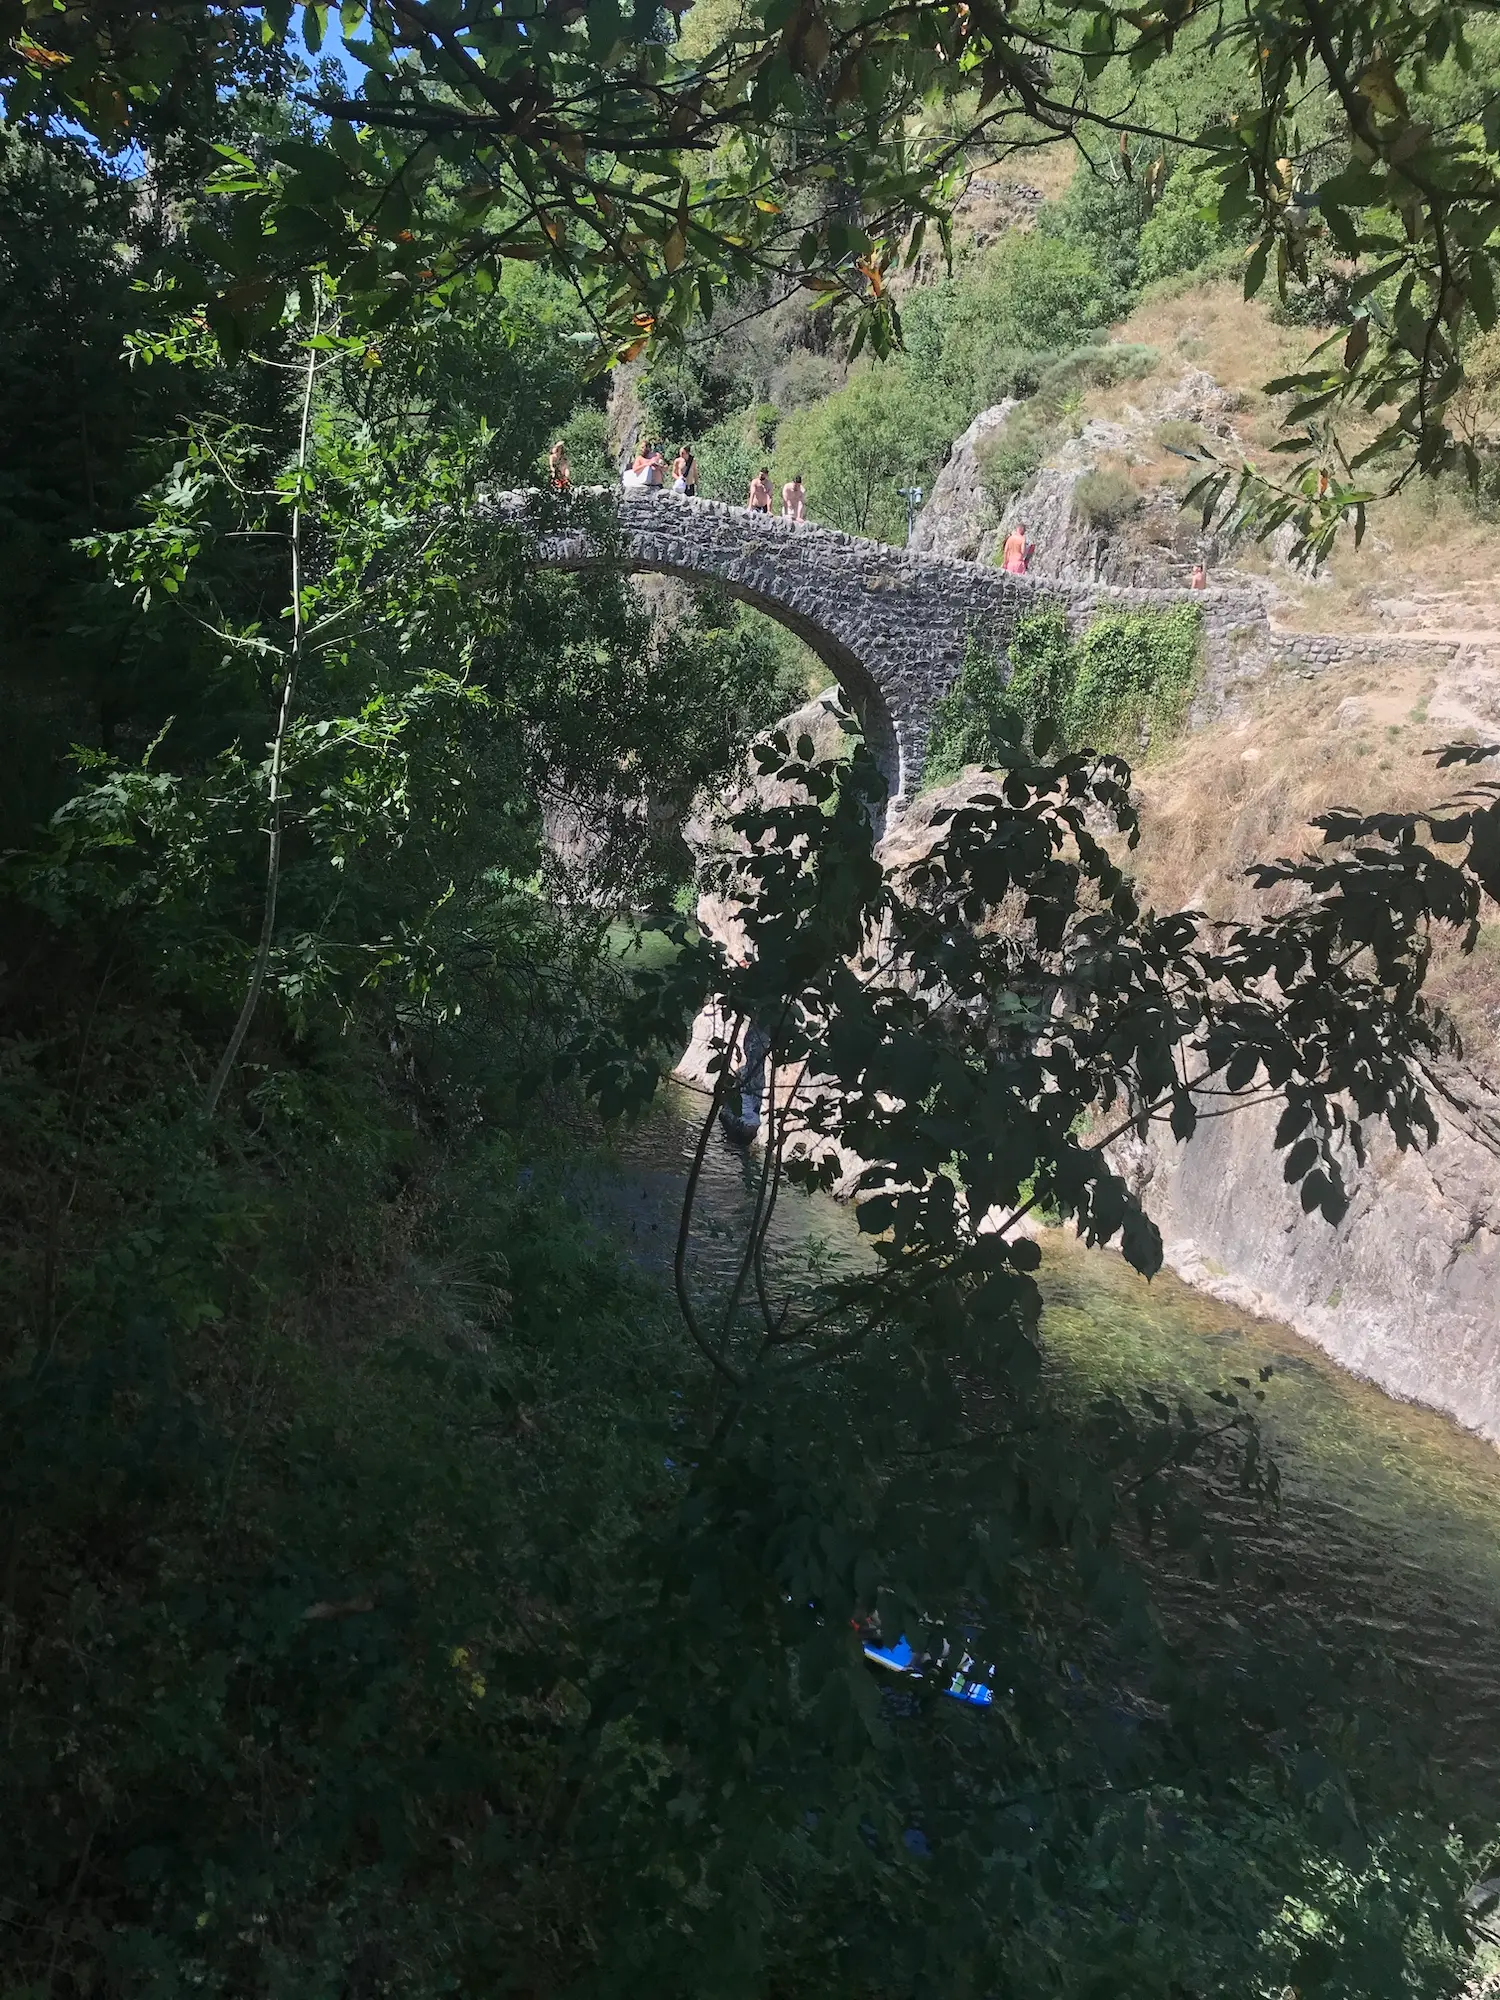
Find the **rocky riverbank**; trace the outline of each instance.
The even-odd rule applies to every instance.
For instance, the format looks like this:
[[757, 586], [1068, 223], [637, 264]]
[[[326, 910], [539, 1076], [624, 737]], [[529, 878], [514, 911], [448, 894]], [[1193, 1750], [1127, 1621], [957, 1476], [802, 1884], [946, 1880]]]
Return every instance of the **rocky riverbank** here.
[[1185, 1281], [1217, 1298], [1287, 1323], [1345, 1367], [1393, 1395], [1438, 1409], [1500, 1444], [1500, 1092], [1466, 1071], [1454, 1069], [1431, 1079], [1441, 1136], [1433, 1147], [1402, 1153], [1384, 1130], [1372, 1131], [1366, 1166], [1345, 1162], [1352, 1202], [1336, 1228], [1303, 1213], [1296, 1191], [1285, 1184], [1272, 1140], [1278, 1106], [1260, 1106], [1200, 1124], [1192, 1139], [1181, 1145], [1163, 1128], [1118, 1150], [1117, 1161], [1161, 1231], [1167, 1265]]

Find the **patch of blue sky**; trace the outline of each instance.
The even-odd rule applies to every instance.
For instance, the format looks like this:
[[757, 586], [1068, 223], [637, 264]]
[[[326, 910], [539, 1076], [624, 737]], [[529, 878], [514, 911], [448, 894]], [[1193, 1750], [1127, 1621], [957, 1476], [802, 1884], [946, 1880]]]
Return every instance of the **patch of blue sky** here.
[[291, 52], [305, 62], [315, 75], [321, 64], [331, 63], [337, 66], [341, 79], [340, 87], [352, 96], [359, 92], [365, 77], [365, 68], [350, 52], [341, 24], [337, 7], [331, 7], [328, 12], [320, 49], [316, 56], [308, 45], [305, 33], [305, 8], [299, 9], [294, 17], [288, 43]]
[[[305, 8], [298, 8], [294, 14], [287, 44], [290, 53], [305, 64], [313, 77], [317, 75], [320, 65], [333, 64], [339, 76], [335, 87], [351, 96], [359, 94], [365, 78], [365, 67], [349, 51], [336, 6], [329, 10], [320, 50], [316, 56], [308, 46], [304, 29]], [[144, 153], [133, 141], [113, 146], [104, 142], [72, 118], [58, 112], [48, 121], [51, 131], [76, 140], [88, 153], [128, 179], [145, 170]], [[0, 122], [6, 118], [8, 110], [4, 88], [0, 84]], [[220, 87], [220, 95], [227, 95], [234, 85], [227, 76]], [[250, 9], [251, 19], [258, 17], [259, 9]]]

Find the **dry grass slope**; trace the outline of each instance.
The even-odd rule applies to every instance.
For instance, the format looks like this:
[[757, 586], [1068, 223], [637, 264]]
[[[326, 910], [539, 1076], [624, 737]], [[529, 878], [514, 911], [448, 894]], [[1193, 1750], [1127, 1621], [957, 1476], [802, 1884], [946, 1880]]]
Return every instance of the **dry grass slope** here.
[[[1143, 799], [1143, 838], [1132, 864], [1145, 896], [1159, 908], [1197, 907], [1222, 918], [1241, 917], [1268, 903], [1245, 877], [1250, 862], [1309, 849], [1320, 839], [1307, 822], [1333, 805], [1402, 811], [1433, 803], [1462, 787], [1462, 774], [1437, 771], [1431, 752], [1452, 740], [1495, 740], [1500, 734], [1500, 679], [1479, 668], [1464, 674], [1444, 664], [1334, 670], [1310, 680], [1293, 671], [1275, 676], [1244, 711], [1182, 739], [1138, 772]], [[1470, 957], [1445, 941], [1435, 956], [1431, 990], [1457, 1022], [1472, 1060], [1489, 1071], [1500, 1065], [1500, 910], [1488, 904], [1480, 944]]]
[[[1292, 574], [1263, 548], [1247, 548], [1236, 554], [1235, 567], [1255, 575], [1273, 572], [1281, 598], [1276, 622], [1292, 629], [1335, 631], [1421, 630], [1445, 633], [1500, 632], [1500, 524], [1481, 516], [1458, 485], [1422, 482], [1372, 508], [1362, 547], [1347, 536], [1317, 579]], [[1266, 470], [1278, 470], [1271, 453], [1290, 399], [1266, 396], [1262, 384], [1303, 367], [1310, 350], [1325, 336], [1321, 329], [1277, 324], [1262, 301], [1246, 301], [1234, 282], [1218, 281], [1150, 294], [1112, 337], [1155, 347], [1161, 357], [1152, 376], [1118, 389], [1094, 391], [1084, 402], [1083, 415], [1108, 418], [1149, 405], [1189, 368], [1202, 369], [1235, 398], [1230, 438], [1206, 440], [1232, 459], [1239, 453]], [[1142, 492], [1164, 483], [1185, 491], [1197, 475], [1171, 448], [1192, 443], [1166, 424], [1129, 454], [1128, 475]]]

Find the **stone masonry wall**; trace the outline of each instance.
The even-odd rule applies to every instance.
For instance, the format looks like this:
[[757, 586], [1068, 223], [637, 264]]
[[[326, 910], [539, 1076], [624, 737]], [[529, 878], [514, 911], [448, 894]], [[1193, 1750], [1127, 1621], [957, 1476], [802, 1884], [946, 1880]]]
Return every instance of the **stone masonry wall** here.
[[1423, 663], [1440, 660], [1453, 662], [1474, 654], [1490, 665], [1500, 665], [1500, 646], [1452, 635], [1419, 633], [1352, 633], [1298, 632], [1277, 630], [1272, 635], [1277, 658], [1318, 670], [1345, 664], [1408, 661]]

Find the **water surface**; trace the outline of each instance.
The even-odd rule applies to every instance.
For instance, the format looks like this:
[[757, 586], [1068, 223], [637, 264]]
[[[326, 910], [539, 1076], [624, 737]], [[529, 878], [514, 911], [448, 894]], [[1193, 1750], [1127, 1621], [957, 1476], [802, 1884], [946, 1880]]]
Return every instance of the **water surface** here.
[[[1352, 1692], [1389, 1709], [1407, 1704], [1433, 1746], [1444, 1788], [1479, 1819], [1500, 1818], [1500, 1452], [1436, 1412], [1397, 1401], [1350, 1375], [1288, 1328], [1214, 1301], [1164, 1273], [1148, 1283], [1112, 1253], [1087, 1250], [1057, 1231], [1043, 1242], [1044, 1344], [1060, 1395], [1079, 1401], [1144, 1385], [1198, 1398], [1271, 1368], [1260, 1420], [1283, 1477], [1280, 1510], [1270, 1519], [1232, 1507], [1250, 1565], [1249, 1608], [1288, 1628], [1305, 1619], [1346, 1657]], [[601, 1225], [646, 1269], [670, 1277], [680, 1201], [706, 1102], [676, 1085], [646, 1120], [618, 1140], [608, 1163], [580, 1192]], [[714, 1133], [705, 1158], [689, 1274], [707, 1292], [732, 1279], [760, 1163]], [[870, 1256], [852, 1210], [829, 1199], [782, 1190], [773, 1223], [770, 1248], [783, 1278], [852, 1267]]]

